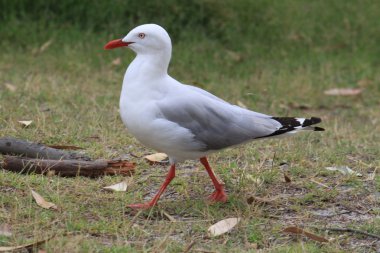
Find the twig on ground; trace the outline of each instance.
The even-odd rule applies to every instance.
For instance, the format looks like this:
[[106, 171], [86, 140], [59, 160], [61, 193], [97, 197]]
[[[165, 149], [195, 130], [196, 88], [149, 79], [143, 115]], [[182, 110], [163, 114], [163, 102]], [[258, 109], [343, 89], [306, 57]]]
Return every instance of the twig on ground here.
[[366, 232], [361, 230], [348, 228], [329, 227], [313, 227], [315, 226], [311, 227], [318, 230], [324, 230], [340, 232], [348, 232], [353, 233], [360, 234], [375, 238], [380, 239], [380, 235], [378, 235]]
[[31, 243], [14, 246], [0, 246], [0, 252], [13, 252], [17, 251], [18, 252], [22, 250], [26, 250], [28, 252], [34, 252], [34, 250], [39, 248], [40, 246], [44, 244], [48, 241], [56, 237], [56, 235], [54, 235], [38, 241], [36, 241]]
[[162, 215], [164, 215], [168, 220], [172, 222], [176, 222], [177, 220], [172, 216], [166, 212], [164, 211], [162, 211]]
[[217, 253], [217, 251], [213, 251], [199, 248], [200, 249], [194, 249], [193, 251], [205, 253]]
[[276, 151], [274, 151], [274, 152], [271, 165], [271, 169], [273, 169], [275, 160], [276, 158]]
[[184, 253], [188, 253], [195, 244], [196, 242], [195, 241], [191, 241], [189, 245], [185, 248]]
[[153, 247], [157, 249], [158, 250], [154, 250], [154, 252], [163, 252], [163, 250], [161, 250], [161, 249], [167, 241], [169, 237], [172, 233], [173, 229], [170, 229], [170, 230], [165, 236], [161, 242], [159, 243], [157, 247]]
[[0, 140], [0, 154], [9, 155], [19, 155], [31, 158], [40, 158], [57, 160], [62, 159], [91, 160], [90, 158], [82, 154], [75, 152], [52, 148], [42, 144], [30, 142], [25, 140], [18, 139], [11, 137], [2, 137]]
[[3, 169], [15, 172], [23, 173], [52, 174], [56, 174], [62, 176], [84, 176], [95, 177], [105, 175], [116, 175], [114, 174], [131, 175], [134, 171], [135, 166], [133, 163], [124, 161], [117, 161], [97, 160], [93, 161], [71, 160], [46, 160], [26, 158], [11, 156], [6, 156], [2, 165]]
[[331, 187], [328, 186], [312, 178], [311, 177], [310, 181], [317, 184], [318, 185], [319, 185], [326, 188], [330, 189]]

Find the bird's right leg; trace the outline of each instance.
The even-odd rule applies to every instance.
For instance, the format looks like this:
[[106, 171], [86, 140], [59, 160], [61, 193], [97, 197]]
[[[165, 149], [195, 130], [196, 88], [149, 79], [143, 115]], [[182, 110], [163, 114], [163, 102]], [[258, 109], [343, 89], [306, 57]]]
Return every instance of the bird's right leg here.
[[213, 194], [209, 196], [209, 200], [212, 202], [226, 202], [228, 198], [224, 190], [224, 185], [221, 183], [219, 181], [216, 177], [211, 167], [210, 166], [206, 157], [202, 157], [201, 159], [200, 157], [200, 161], [205, 168], [209, 175], [214, 185], [215, 189], [214, 193], [211, 193]]
[[139, 204], [130, 204], [126, 206], [132, 208], [137, 209], [147, 209], [152, 207], [156, 205], [157, 203], [157, 202], [162, 194], [175, 176], [175, 164], [172, 164], [164, 182], [157, 193], [151, 201], [145, 203]]

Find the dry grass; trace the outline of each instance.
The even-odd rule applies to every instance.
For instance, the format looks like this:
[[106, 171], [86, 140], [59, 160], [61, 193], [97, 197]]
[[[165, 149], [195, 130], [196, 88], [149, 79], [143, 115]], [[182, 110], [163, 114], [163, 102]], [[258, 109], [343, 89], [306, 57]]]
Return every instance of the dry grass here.
[[[374, 238], [357, 234], [319, 231], [312, 228], [329, 226], [354, 228], [380, 235], [379, 117], [380, 75], [376, 69], [376, 62], [369, 60], [365, 52], [342, 48], [311, 47], [310, 61], [305, 58], [298, 59], [296, 53], [289, 55], [280, 48], [276, 57], [256, 57], [249, 46], [232, 52], [222, 44], [205, 39], [195, 42], [176, 42], [171, 73], [178, 79], [201, 86], [231, 102], [241, 101], [250, 108], [275, 115], [310, 116], [321, 116], [327, 132], [302, 134], [286, 139], [264, 140], [211, 155], [211, 164], [225, 184], [230, 197], [228, 203], [209, 206], [204, 198], [213, 191], [209, 180], [199, 163], [188, 162], [179, 166], [177, 176], [160, 201], [158, 207], [148, 211], [137, 212], [126, 208], [126, 204], [149, 199], [159, 187], [167, 170], [165, 166], [147, 164], [141, 157], [154, 151], [144, 148], [126, 132], [118, 115], [118, 100], [123, 72], [133, 55], [124, 51], [104, 52], [100, 48], [109, 38], [86, 34], [85, 40], [62, 43], [57, 34], [51, 46], [39, 53], [34, 49], [42, 46], [11, 47], [0, 56], [0, 122], [1, 134], [49, 144], [69, 144], [83, 147], [89, 155], [98, 158], [125, 157], [138, 163], [137, 172], [127, 193], [112, 193], [101, 190], [104, 186], [122, 181], [119, 176], [94, 179], [49, 177], [37, 175], [20, 175], [0, 170], [0, 223], [10, 224], [13, 233], [11, 237], [0, 236], [0, 245], [15, 245], [55, 235], [44, 247], [49, 252], [181, 252], [193, 241], [191, 252], [248, 252], [367, 252], [376, 251], [380, 246]], [[207, 237], [207, 228], [221, 218], [242, 217], [241, 223], [229, 233], [216, 238]], [[333, 240], [324, 244], [281, 233], [284, 228], [293, 224]], [[363, 95], [352, 97], [328, 97], [323, 94], [323, 90], [337, 86], [364, 87]], [[31, 187], [59, 207], [59, 211], [45, 210], [35, 204], [30, 193]], [[325, 166], [348, 166], [364, 176], [343, 175], [338, 172], [326, 171]], [[250, 196], [273, 199], [268, 203], [246, 203]], [[292, 182], [284, 183], [282, 163], [288, 164], [286, 171]], [[33, 120], [33, 124], [27, 129], [18, 124], [17, 120]], [[121, 56], [121, 65], [113, 65], [111, 61]], [[177, 222], [171, 222], [163, 212], [170, 214]], [[7, 88], [6, 83], [16, 86], [15, 92]]]

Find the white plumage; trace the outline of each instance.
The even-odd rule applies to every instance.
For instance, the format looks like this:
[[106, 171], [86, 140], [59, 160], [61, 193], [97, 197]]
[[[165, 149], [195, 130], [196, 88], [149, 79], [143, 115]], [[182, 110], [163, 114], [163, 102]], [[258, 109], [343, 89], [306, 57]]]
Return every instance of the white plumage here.
[[125, 73], [120, 100], [120, 113], [123, 121], [130, 133], [146, 146], [167, 154], [172, 165], [178, 162], [188, 159], [198, 159], [218, 150], [257, 139], [295, 132], [302, 129], [315, 130], [323, 129], [309, 126], [321, 122], [318, 118], [305, 119], [301, 118], [279, 118], [251, 111], [231, 104], [199, 88], [181, 83], [169, 76], [167, 71], [171, 57], [172, 46], [169, 35], [162, 27], [152, 24], [137, 26], [122, 39], [111, 41], [104, 48], [109, 49], [122, 46], [127, 46], [138, 54]]

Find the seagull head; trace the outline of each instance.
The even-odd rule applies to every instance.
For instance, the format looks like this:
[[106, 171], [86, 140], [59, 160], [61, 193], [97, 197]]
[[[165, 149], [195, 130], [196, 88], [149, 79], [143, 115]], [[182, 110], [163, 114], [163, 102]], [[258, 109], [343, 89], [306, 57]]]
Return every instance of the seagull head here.
[[145, 24], [137, 27], [130, 31], [124, 38], [120, 39], [113, 40], [107, 43], [104, 47], [104, 49], [112, 49], [120, 47], [128, 47], [138, 54], [153, 54], [162, 53], [163, 51], [167, 51], [171, 54], [171, 40], [168, 34], [165, 29], [158, 25], [154, 24]]

